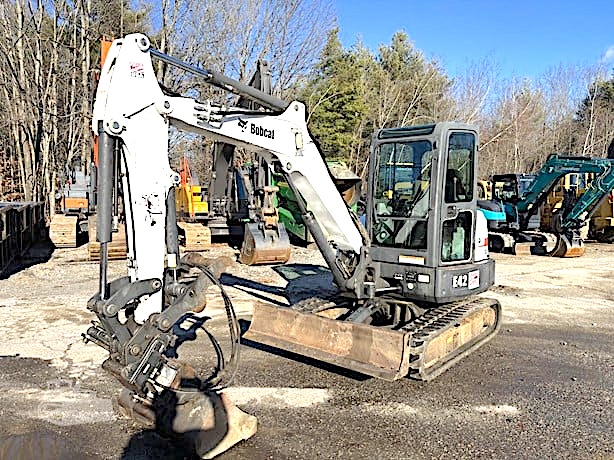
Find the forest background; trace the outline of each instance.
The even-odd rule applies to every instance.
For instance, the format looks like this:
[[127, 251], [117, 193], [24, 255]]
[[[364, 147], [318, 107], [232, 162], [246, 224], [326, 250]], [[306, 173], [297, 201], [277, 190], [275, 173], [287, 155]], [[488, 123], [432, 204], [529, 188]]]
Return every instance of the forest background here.
[[[614, 154], [614, 76], [606, 64], [556, 66], [533, 78], [500, 77], [496, 63], [487, 59], [469, 64], [463, 74], [449, 76], [438, 61], [429, 58], [411, 42], [411, 31], [391, 31], [391, 41], [372, 51], [358, 40], [348, 48], [341, 43], [333, 6], [328, 0], [242, 0], [234, 3], [221, 0], [142, 0], [137, 4], [128, 0], [1, 0], [0, 5], [0, 139], [0, 200], [44, 200], [51, 214], [57, 194], [74, 164], [85, 174], [89, 173], [93, 142], [91, 115], [102, 37], [120, 37], [133, 32], [147, 33], [156, 49], [199, 67], [216, 70], [245, 83], [250, 79], [259, 60], [266, 60], [271, 68], [274, 94], [286, 100], [298, 99], [308, 106], [308, 125], [326, 157], [344, 160], [357, 174], [364, 174], [371, 135], [378, 128], [453, 120], [476, 124], [480, 129], [480, 178], [485, 179], [499, 172], [535, 172], [550, 153], [601, 157]], [[195, 78], [159, 63], [156, 76], [165, 87], [200, 99], [228, 97]], [[187, 155], [198, 177], [206, 177], [212, 149], [208, 142], [176, 134], [171, 136], [172, 166], [177, 167], [179, 156]]]

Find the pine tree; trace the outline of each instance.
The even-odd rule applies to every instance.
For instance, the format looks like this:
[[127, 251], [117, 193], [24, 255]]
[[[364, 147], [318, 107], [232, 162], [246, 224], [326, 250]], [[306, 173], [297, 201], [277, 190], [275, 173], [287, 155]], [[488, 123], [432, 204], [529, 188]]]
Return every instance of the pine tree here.
[[329, 35], [328, 40], [315, 71], [307, 85], [301, 91], [299, 97], [306, 102], [309, 113], [309, 124], [311, 132], [319, 143], [322, 151], [328, 157], [347, 159], [355, 141], [354, 133], [367, 111], [367, 106], [359, 91], [362, 74], [355, 51], [344, 50], [338, 36], [338, 29], [334, 29]]

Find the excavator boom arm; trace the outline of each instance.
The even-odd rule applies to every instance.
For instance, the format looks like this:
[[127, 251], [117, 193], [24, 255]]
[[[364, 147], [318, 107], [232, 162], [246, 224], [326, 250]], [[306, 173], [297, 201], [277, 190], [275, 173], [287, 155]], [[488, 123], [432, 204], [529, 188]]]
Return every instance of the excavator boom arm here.
[[[262, 92], [224, 77], [223, 81], [208, 71], [196, 72], [214, 85], [246, 93], [251, 98], [262, 97], [265, 106], [286, 107], [282, 112], [261, 112], [216, 105], [210, 101], [200, 102], [190, 98], [166, 96], [157, 81], [152, 64], [152, 53], [177, 65], [181, 62], [150, 49], [149, 40], [142, 34], [133, 34], [115, 42], [103, 69], [94, 111], [93, 124], [94, 130], [102, 129], [110, 137], [121, 140], [124, 157], [124, 177], [131, 182], [124, 184], [132, 203], [127, 216], [128, 225], [139, 237], [139, 242], [128, 236], [129, 256], [134, 261], [131, 274], [136, 281], [160, 272], [164, 262], [164, 247], [154, 250], [144, 241], [164, 241], [162, 234], [156, 235], [152, 221], [165, 222], [166, 198], [179, 177], [170, 167], [168, 160], [168, 125], [173, 125], [179, 129], [203, 135], [213, 140], [235, 145], [257, 153], [278, 167], [302, 202], [305, 214], [305, 220], [342, 290], [352, 290], [347, 284], [352, 277], [364, 243], [364, 233], [336, 188], [325, 162], [307, 130], [305, 106], [297, 101], [287, 104]], [[195, 72], [193, 67], [183, 64], [182, 69]], [[148, 246], [146, 251], [139, 250], [139, 244]], [[164, 232], [164, 226], [159, 226], [157, 232]]]
[[594, 159], [605, 165], [601, 174], [598, 174], [590, 183], [569, 212], [564, 218], [562, 225], [563, 229], [571, 228], [583, 225], [593, 214], [603, 200], [614, 188], [614, 166], [611, 160]]

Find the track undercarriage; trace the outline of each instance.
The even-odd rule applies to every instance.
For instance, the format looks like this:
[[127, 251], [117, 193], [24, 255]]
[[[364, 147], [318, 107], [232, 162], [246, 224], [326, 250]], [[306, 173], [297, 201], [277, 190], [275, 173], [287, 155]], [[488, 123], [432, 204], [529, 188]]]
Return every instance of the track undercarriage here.
[[524, 231], [513, 233], [491, 232], [489, 234], [489, 249], [495, 252], [507, 252], [519, 255], [541, 255], [553, 257], [560, 257], [564, 258], [579, 257], [583, 255], [585, 251], [583, 239], [576, 235], [561, 233], [557, 234], [537, 231]]

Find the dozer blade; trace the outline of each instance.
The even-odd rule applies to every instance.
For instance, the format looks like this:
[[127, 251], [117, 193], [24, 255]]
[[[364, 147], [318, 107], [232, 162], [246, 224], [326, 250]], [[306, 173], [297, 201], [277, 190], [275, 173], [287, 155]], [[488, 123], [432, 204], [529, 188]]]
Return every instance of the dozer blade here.
[[559, 234], [556, 246], [552, 252], [549, 255], [553, 257], [561, 257], [565, 258], [580, 257], [585, 254], [585, 247], [582, 239], [578, 238], [570, 238], [563, 234]]
[[473, 300], [458, 302], [433, 309], [413, 322], [398, 330], [333, 319], [311, 313], [304, 313], [290, 309], [260, 303], [255, 305], [251, 325], [244, 338], [382, 379], [392, 381], [408, 375], [414, 379], [429, 380], [435, 377], [491, 339], [499, 328], [500, 304], [492, 299], [478, 298]]
[[245, 226], [245, 232], [239, 260], [242, 264], [249, 265], [284, 263], [288, 261], [290, 257], [290, 243], [288, 235], [283, 224], [278, 224], [277, 230], [261, 229], [258, 223], [250, 223]]
[[224, 393], [199, 391], [181, 391], [167, 390], [151, 403], [145, 402], [125, 388], [117, 399], [120, 410], [126, 416], [155, 429], [162, 435], [174, 439], [191, 457], [210, 459], [226, 451], [236, 444], [253, 436], [257, 430], [257, 418], [237, 408]]

